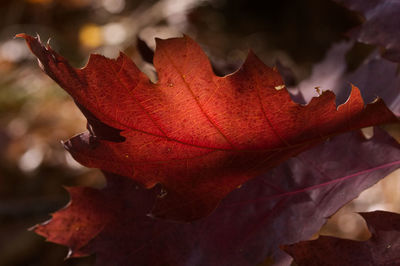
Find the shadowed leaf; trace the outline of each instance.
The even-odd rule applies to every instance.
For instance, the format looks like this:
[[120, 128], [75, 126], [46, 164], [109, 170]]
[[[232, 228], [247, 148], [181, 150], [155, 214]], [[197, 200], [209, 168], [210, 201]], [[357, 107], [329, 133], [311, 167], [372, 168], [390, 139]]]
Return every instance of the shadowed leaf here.
[[400, 214], [381, 211], [374, 211], [376, 212], [359, 213], [366, 220], [368, 227], [371, 232], [372, 236], [368, 241], [356, 241], [324, 236], [319, 237], [319, 239], [312, 241], [307, 241], [282, 247], [284, 250], [294, 257], [296, 264], [300, 266], [334, 265], [355, 266], [400, 265]]
[[336, 2], [341, 4], [354, 11], [361, 13], [365, 17], [365, 22], [360, 27], [355, 29], [350, 32], [351, 37], [359, 41], [359, 42], [381, 46], [384, 50], [383, 56], [388, 59], [395, 62], [400, 62], [400, 2], [396, 0], [335, 0]]
[[[161, 192], [159, 188], [148, 190], [138, 187], [134, 180], [107, 174], [108, 186], [102, 190], [87, 188], [70, 188], [72, 201], [70, 206], [54, 215], [52, 220], [46, 224], [37, 226], [36, 232], [50, 241], [69, 246], [73, 250], [72, 256], [96, 253], [97, 261], [96, 266], [115, 265], [165, 265], [188, 266], [194, 265], [253, 266], [266, 261], [274, 261], [276, 265], [290, 265], [290, 257], [279, 249], [279, 245], [294, 243], [311, 237], [325, 223], [327, 218], [360, 193], [400, 166], [400, 145], [379, 129], [372, 140], [366, 141], [356, 132], [346, 134], [336, 137], [324, 144], [313, 148], [291, 159], [266, 174], [251, 180], [227, 196], [210, 216], [191, 223], [178, 223], [152, 218], [147, 215]], [[78, 223], [80, 230], [75, 230]]]

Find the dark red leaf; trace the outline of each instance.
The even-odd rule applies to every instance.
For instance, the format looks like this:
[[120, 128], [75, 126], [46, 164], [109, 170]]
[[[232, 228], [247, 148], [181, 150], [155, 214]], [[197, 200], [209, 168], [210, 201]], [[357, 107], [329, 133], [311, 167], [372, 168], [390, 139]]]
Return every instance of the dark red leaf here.
[[[43, 46], [38, 39], [24, 34], [20, 34], [40, 61], [44, 71], [72, 96], [74, 100], [100, 122], [92, 126], [93, 130], [73, 138], [64, 145], [76, 160], [85, 165], [132, 178], [150, 188], [161, 182], [166, 191], [165, 196], [156, 201], [153, 212], [155, 216], [188, 221], [203, 217], [210, 213], [227, 194], [245, 182], [334, 135], [366, 126], [398, 121], [380, 99], [365, 107], [358, 89], [354, 87], [348, 101], [337, 108], [335, 104], [335, 95], [328, 90], [305, 106], [297, 104], [292, 101], [277, 71], [266, 66], [251, 52], [240, 70], [231, 75], [222, 78], [214, 75], [207, 57], [198, 45], [188, 37], [157, 41], [157, 49], [153, 57], [159, 80], [155, 85], [123, 53], [115, 60], [92, 54], [87, 65], [83, 70], [71, 67], [65, 59], [51, 49], [49, 45]], [[125, 141], [110, 141], [110, 137], [101, 135], [101, 123], [121, 131]]]
[[35, 231], [50, 241], [69, 246], [72, 250], [72, 257], [96, 252], [97, 266], [114, 265], [124, 266], [129, 265], [173, 265], [178, 266], [189, 265], [254, 266], [268, 258], [273, 260], [276, 265], [289, 265], [290, 257], [279, 249], [279, 245], [293, 243], [310, 238], [325, 223], [327, 218], [335, 212], [344, 204], [353, 199], [361, 192], [400, 166], [400, 145], [382, 131], [376, 131], [373, 140], [366, 141], [356, 132], [344, 134], [299, 155], [269, 172], [250, 181], [228, 195], [211, 215], [201, 220], [190, 223], [176, 223], [152, 218], [147, 216], [160, 193], [159, 189], [148, 190], [140, 188], [130, 179], [111, 175], [107, 176], [108, 186], [102, 190], [87, 188], [70, 188], [72, 202], [67, 208], [55, 214], [50, 222], [38, 226]]
[[374, 211], [376, 212], [359, 213], [366, 221], [372, 236], [368, 241], [361, 242], [357, 241], [341, 239], [332, 237], [322, 236], [318, 239], [313, 241], [307, 241], [282, 247], [283, 249], [291, 255], [299, 266], [339, 265], [344, 266], [357, 266], [400, 265], [400, 214], [381, 211]]

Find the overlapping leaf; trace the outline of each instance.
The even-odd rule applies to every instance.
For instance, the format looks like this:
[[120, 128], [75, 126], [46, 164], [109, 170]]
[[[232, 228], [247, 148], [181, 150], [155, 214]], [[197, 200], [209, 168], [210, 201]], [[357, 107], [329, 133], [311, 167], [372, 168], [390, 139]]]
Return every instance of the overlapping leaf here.
[[366, 213], [359, 213], [366, 220], [368, 227], [371, 232], [372, 236], [368, 241], [362, 241], [364, 242], [336, 238], [332, 237], [322, 236], [318, 239], [313, 241], [307, 241], [283, 247], [285, 251], [292, 255], [297, 265], [302, 266], [332, 265], [355, 266], [399, 265], [400, 265], [400, 214], [381, 211]]
[[39, 60], [45, 72], [72, 96], [88, 118], [90, 131], [77, 136], [66, 143], [66, 147], [76, 160], [89, 167], [93, 167], [124, 176], [130, 177], [149, 188], [161, 182], [166, 192], [156, 202], [152, 213], [159, 217], [188, 221], [208, 215], [227, 194], [245, 182], [334, 135], [365, 126], [397, 121], [395, 117], [379, 99], [365, 107], [358, 89], [354, 87], [347, 102], [336, 108], [334, 93], [327, 91], [306, 106], [293, 103], [277, 71], [266, 66], [251, 52], [241, 68], [233, 74], [225, 77], [215, 77], [206, 55], [194, 41], [187, 37], [158, 41], [153, 63], [158, 73], [158, 82], [154, 84], [122, 53], [115, 61], [99, 55], [92, 55], [84, 69], [76, 69], [70, 66], [67, 61], [48, 46], [43, 46], [37, 38], [21, 34]]
[[359, 28], [355, 29], [351, 32], [352, 37], [356, 39], [360, 42], [381, 46], [384, 50], [383, 56], [388, 59], [395, 62], [400, 62], [400, 2], [396, 0], [335, 0], [336, 2], [344, 5], [350, 9], [359, 12], [365, 17], [365, 21]]
[[[392, 112], [393, 112], [398, 116], [400, 116], [400, 74], [398, 70], [398, 64], [389, 61], [384, 59], [377, 53], [373, 53], [364, 61], [360, 67], [353, 72], [348, 74], [343, 78], [348, 82], [350, 82], [359, 86], [365, 100], [371, 100], [378, 96], [383, 99]], [[338, 98], [344, 99], [345, 97], [344, 93], [339, 93]]]
[[349, 83], [359, 87], [365, 101], [373, 101], [378, 95], [384, 101], [391, 111], [400, 117], [400, 76], [398, 70], [398, 64], [387, 60], [381, 57], [377, 51], [370, 54], [361, 64], [358, 68], [353, 71], [346, 71], [346, 55], [353, 45], [353, 42], [343, 42], [333, 45], [328, 52], [324, 60], [313, 67], [312, 75], [308, 79], [304, 80], [299, 84], [299, 88], [292, 88], [300, 90], [302, 95], [307, 99], [309, 99], [316, 94], [314, 87], [318, 85], [322, 90], [331, 89], [336, 93], [337, 102], [344, 102], [348, 96], [348, 91]]
[[189, 266], [194, 265], [253, 266], [265, 260], [274, 261], [275, 265], [290, 265], [290, 257], [278, 249], [279, 245], [293, 243], [310, 238], [332, 214], [344, 204], [354, 198], [361, 192], [400, 166], [400, 150], [399, 144], [382, 131], [376, 131], [373, 140], [366, 141], [356, 132], [344, 134], [293, 158], [266, 174], [253, 179], [237, 190], [228, 195], [211, 215], [201, 220], [184, 224], [155, 219], [148, 216], [160, 190], [144, 190], [130, 179], [107, 174], [108, 186], [102, 190], [87, 188], [69, 188], [72, 200], [68, 207], [54, 214], [51, 221], [37, 227], [36, 232], [44, 236], [50, 241], [69, 246], [73, 256], [96, 253], [97, 266], [114, 265], [123, 266], [134, 265], [153, 266], [162, 265]]

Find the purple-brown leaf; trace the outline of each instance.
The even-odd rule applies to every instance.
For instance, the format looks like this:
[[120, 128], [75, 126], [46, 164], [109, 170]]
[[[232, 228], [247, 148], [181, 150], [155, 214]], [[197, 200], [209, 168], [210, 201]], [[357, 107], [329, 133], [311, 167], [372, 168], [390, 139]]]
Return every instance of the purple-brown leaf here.
[[335, 238], [336, 237], [320, 236], [317, 240], [300, 242], [292, 245], [285, 246], [282, 248], [293, 257], [297, 265], [302, 266], [321, 266], [319, 265], [334, 266], [338, 265], [345, 266], [393, 266], [400, 265], [400, 214], [381, 211], [374, 211], [376, 212], [359, 213], [366, 221], [372, 236], [368, 241], [357, 241]]
[[384, 50], [383, 56], [388, 59], [395, 62], [400, 62], [400, 2], [397, 0], [334, 0], [338, 3], [342, 4], [348, 8], [362, 14], [366, 20], [360, 27], [353, 30], [350, 33], [352, 37], [363, 43], [381, 46]]
[[353, 199], [361, 192], [400, 166], [400, 153], [399, 144], [382, 131], [377, 130], [373, 139], [366, 141], [356, 132], [336, 137], [326, 143], [303, 153], [267, 173], [248, 182], [228, 196], [210, 216], [191, 223], [176, 223], [152, 218], [148, 216], [157, 197], [162, 197], [163, 192], [158, 189], [148, 190], [138, 187], [134, 180], [107, 174], [108, 186], [102, 190], [87, 188], [70, 188], [72, 202], [67, 208], [55, 214], [50, 222], [37, 226], [36, 232], [46, 237], [50, 241], [69, 246], [72, 250], [72, 256], [95, 253], [97, 258], [96, 266], [117, 265], [121, 266], [138, 265], [150, 266], [164, 265], [187, 266], [195, 265], [254, 266], [268, 258], [273, 260], [276, 265], [289, 265], [290, 257], [279, 249], [279, 245], [288, 244], [308, 239], [325, 223], [326, 219], [339, 209], [342, 205]]

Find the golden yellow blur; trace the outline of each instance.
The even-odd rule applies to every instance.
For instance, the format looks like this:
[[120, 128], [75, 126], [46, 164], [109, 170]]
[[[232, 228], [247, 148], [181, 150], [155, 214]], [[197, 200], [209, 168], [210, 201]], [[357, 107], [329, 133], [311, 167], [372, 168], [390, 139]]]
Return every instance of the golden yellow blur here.
[[88, 48], [95, 48], [100, 46], [103, 42], [102, 32], [101, 29], [98, 25], [94, 24], [84, 24], [86, 25], [82, 26], [79, 32], [79, 39], [82, 45], [86, 46]]

